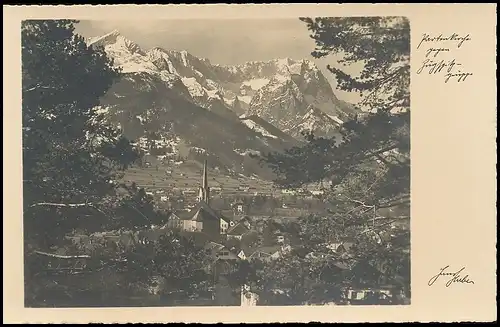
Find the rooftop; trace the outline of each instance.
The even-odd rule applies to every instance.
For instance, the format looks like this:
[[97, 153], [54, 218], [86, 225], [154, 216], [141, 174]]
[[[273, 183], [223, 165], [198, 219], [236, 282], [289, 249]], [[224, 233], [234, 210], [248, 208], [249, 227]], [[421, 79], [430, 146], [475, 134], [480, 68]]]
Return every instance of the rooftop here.
[[248, 232], [249, 230], [245, 225], [244, 227], [243, 223], [239, 223], [235, 225], [236, 226], [230, 228], [227, 232], [228, 235], [242, 235]]
[[195, 213], [191, 216], [190, 220], [200, 221], [211, 220], [215, 220], [222, 219], [227, 221], [227, 218], [225, 218], [221, 215], [214, 211], [208, 204], [203, 201], [200, 202], [190, 211]]

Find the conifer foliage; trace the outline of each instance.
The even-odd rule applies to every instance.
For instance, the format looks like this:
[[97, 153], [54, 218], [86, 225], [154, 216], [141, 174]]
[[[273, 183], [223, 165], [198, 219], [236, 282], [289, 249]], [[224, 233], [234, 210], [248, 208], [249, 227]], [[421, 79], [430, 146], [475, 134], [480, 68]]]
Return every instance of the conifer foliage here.
[[[121, 76], [102, 48], [88, 47], [84, 38], [74, 33], [74, 20], [30, 20], [22, 22], [22, 101], [23, 145], [23, 193], [25, 256], [25, 297], [27, 306], [62, 305], [118, 305], [134, 294], [157, 292], [154, 288], [159, 287], [164, 292], [173, 291], [190, 281], [193, 286], [205, 280], [205, 254], [196, 247], [193, 242], [173, 233], [166, 234], [154, 245], [137, 242], [133, 234], [157, 224], [166, 224], [166, 215], [159, 212], [144, 191], [134, 185], [128, 186], [118, 182], [124, 170], [139, 157], [129, 141], [121, 135], [121, 131], [108, 124], [100, 110], [100, 99]], [[122, 231], [119, 242], [106, 242], [102, 239], [92, 239], [93, 233], [118, 230]], [[73, 243], [66, 238], [76, 233], [92, 240], [87, 244]]]
[[[409, 232], [391, 229], [391, 225], [399, 218], [409, 218], [410, 186], [410, 138], [409, 81], [410, 33], [408, 20], [400, 17], [343, 17], [339, 18], [302, 18], [316, 43], [316, 48], [311, 54], [318, 59], [335, 53], [343, 58], [339, 63], [346, 66], [355, 64], [362, 67], [360, 75], [345, 72], [342, 68], [327, 66], [335, 76], [338, 88], [345, 91], [361, 92], [362, 100], [356, 105], [357, 113], [342, 125], [341, 131], [342, 139], [339, 144], [334, 138], [323, 138], [308, 134], [306, 145], [292, 148], [283, 153], [273, 153], [265, 155], [262, 160], [278, 174], [277, 184], [283, 187], [297, 188], [310, 183], [331, 182], [325, 189], [325, 200], [330, 207], [329, 214], [301, 219], [301, 236], [307, 250], [324, 259], [311, 261], [303, 257], [283, 275], [298, 271], [295, 266], [310, 267], [314, 264], [320, 270], [328, 269], [336, 278], [325, 279], [326, 274], [314, 275], [311, 269], [303, 269], [299, 277], [319, 287], [319, 291], [341, 287], [374, 287], [384, 284], [396, 285], [409, 295]], [[326, 245], [346, 240], [354, 243], [350, 250], [340, 257], [333, 256]], [[323, 299], [321, 295], [312, 293], [313, 287], [303, 283], [304, 289], [299, 293], [311, 295], [311, 299]], [[294, 288], [287, 291], [296, 293], [297, 283], [290, 283]], [[342, 273], [336, 267], [334, 263], [345, 267]], [[279, 279], [283, 285], [287, 279]]]
[[[55, 240], [74, 228], [84, 226], [90, 229], [99, 229], [101, 222], [94, 219], [110, 196], [114, 196], [116, 186], [113, 182], [119, 175], [119, 168], [125, 167], [137, 158], [129, 142], [121, 137], [118, 131], [105, 124], [98, 111], [99, 99], [120, 75], [102, 50], [88, 48], [82, 37], [74, 34], [73, 20], [35, 20], [22, 22], [22, 86], [23, 148], [23, 178], [25, 230], [28, 238], [36, 238], [40, 246], [50, 246]], [[93, 213], [76, 210], [84, 207]], [[101, 221], [104, 215], [100, 212]]]

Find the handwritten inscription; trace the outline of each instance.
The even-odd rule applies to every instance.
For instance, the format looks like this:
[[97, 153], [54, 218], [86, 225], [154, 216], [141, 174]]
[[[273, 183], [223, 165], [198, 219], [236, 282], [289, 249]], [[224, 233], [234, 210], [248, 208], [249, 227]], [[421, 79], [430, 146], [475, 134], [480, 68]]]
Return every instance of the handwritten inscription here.
[[448, 287], [455, 283], [470, 284], [474, 284], [474, 282], [469, 276], [469, 275], [464, 273], [465, 267], [463, 267], [456, 272], [452, 272], [448, 271], [450, 265], [441, 268], [438, 274], [434, 276], [428, 281], [428, 285], [430, 286], [434, 285], [442, 276], [442, 279], [446, 280], [445, 286]]
[[450, 36], [446, 37], [441, 34], [438, 36], [432, 37], [428, 34], [424, 33], [422, 38], [417, 48], [418, 49], [425, 43], [437, 43], [450, 42], [455, 43], [456, 47], [459, 48], [466, 42], [471, 40], [471, 38], [469, 34], [465, 35], [466, 36], [461, 36], [455, 33], [451, 34]]
[[416, 73], [420, 75], [424, 74], [442, 77], [445, 84], [451, 81], [460, 83], [466, 81], [473, 73], [462, 68], [462, 65], [452, 54], [462, 48], [466, 42], [472, 41], [470, 35], [461, 35], [454, 33], [448, 36], [441, 35], [433, 36], [424, 33], [416, 49], [425, 49], [425, 59], [418, 66]]

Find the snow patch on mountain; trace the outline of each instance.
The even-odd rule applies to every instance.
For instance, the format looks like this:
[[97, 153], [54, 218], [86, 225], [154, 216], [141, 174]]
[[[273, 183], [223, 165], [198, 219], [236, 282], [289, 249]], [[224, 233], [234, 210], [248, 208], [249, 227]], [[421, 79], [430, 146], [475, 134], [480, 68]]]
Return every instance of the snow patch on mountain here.
[[191, 151], [192, 150], [195, 152], [200, 153], [202, 154], [207, 152], [207, 150], [203, 148], [197, 147], [191, 147]]
[[270, 133], [264, 128], [261, 126], [257, 124], [252, 120], [248, 119], [243, 119], [242, 121], [246, 126], [255, 131], [266, 137], [277, 139], [276, 138], [278, 137]]
[[258, 90], [267, 84], [268, 84], [270, 80], [267, 78], [257, 78], [251, 80], [245, 81], [241, 84], [248, 86], [249, 86], [254, 90]]
[[195, 77], [191, 77], [189, 78], [181, 78], [181, 79], [183, 83], [188, 89], [189, 93], [194, 97], [203, 97], [207, 95], [207, 94], [205, 90], [198, 82]]
[[249, 149], [243, 150], [237, 149], [232, 150], [242, 156], [246, 156], [250, 154], [255, 155], [260, 155], [261, 153], [260, 151]]
[[217, 89], [213, 90], [206, 90], [206, 92], [209, 98], [216, 99], [222, 99], [222, 95], [220, 91]]
[[336, 122], [340, 125], [342, 125], [344, 123], [338, 116], [330, 115], [326, 115], [330, 118]]
[[238, 97], [240, 101], [241, 101], [247, 104], [250, 104], [251, 100], [252, 102], [252, 98], [251, 96], [243, 95], [239, 95]]
[[188, 66], [187, 57], [187, 51], [181, 51], [180, 54], [181, 52], [181, 56], [184, 66], [186, 67]]

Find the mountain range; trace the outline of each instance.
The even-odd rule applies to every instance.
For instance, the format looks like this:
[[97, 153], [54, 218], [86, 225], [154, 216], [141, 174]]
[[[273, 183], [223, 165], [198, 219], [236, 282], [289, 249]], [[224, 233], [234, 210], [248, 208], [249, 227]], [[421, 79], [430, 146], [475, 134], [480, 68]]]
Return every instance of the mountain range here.
[[187, 154], [199, 159], [200, 152], [209, 159], [211, 165], [239, 172], [261, 174], [258, 164], [249, 159], [249, 153], [264, 153], [272, 151], [281, 151], [304, 141], [301, 132], [311, 131], [320, 136], [338, 136], [339, 125], [357, 112], [353, 106], [337, 98], [333, 92], [330, 84], [313, 62], [309, 60], [276, 59], [260, 62], [248, 62], [242, 65], [228, 66], [213, 64], [207, 59], [194, 56], [186, 51], [174, 51], [157, 47], [145, 50], [115, 30], [105, 35], [87, 39], [87, 45], [94, 47], [103, 47], [116, 66], [122, 68], [122, 76], [102, 99], [100, 112], [104, 113], [111, 123], [121, 128], [123, 134], [141, 146], [147, 154], [152, 152], [151, 144], [155, 144], [155, 155], [179, 155], [179, 141], [188, 149]]

